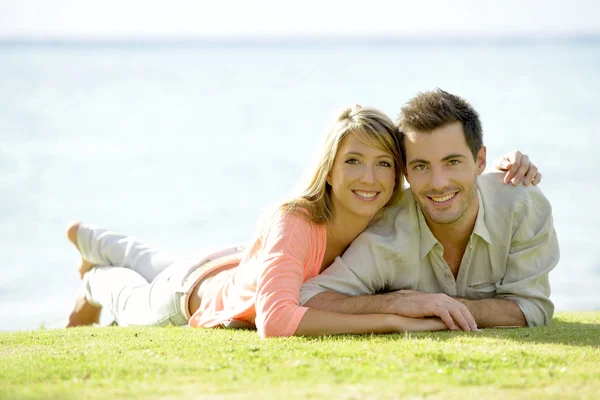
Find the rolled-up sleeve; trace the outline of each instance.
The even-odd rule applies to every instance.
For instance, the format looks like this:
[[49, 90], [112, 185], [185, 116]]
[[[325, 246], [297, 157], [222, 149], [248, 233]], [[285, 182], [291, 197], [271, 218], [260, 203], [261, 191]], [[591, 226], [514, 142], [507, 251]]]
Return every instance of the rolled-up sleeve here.
[[326, 270], [319, 275], [309, 280], [302, 285], [300, 295], [300, 303], [304, 304], [316, 295], [322, 292], [335, 292], [351, 296], [373, 294], [383, 291], [389, 283], [393, 281], [396, 270], [392, 265], [397, 256], [395, 248], [381, 237], [370, 232], [363, 232], [350, 246], [342, 256], [337, 258]]
[[497, 284], [496, 292], [498, 297], [512, 300], [518, 304], [526, 319], [528, 326], [539, 326], [549, 324], [554, 312], [554, 306], [549, 298], [550, 294], [549, 272], [555, 268], [560, 258], [559, 245], [553, 223], [552, 210], [550, 204], [539, 188], [532, 188], [515, 209], [512, 240], [506, 268], [506, 273], [502, 281]]

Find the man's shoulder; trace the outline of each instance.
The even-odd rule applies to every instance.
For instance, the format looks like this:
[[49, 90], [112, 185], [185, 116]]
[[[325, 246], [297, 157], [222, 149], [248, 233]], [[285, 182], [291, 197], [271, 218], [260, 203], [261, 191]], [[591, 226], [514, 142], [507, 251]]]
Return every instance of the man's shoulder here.
[[550, 204], [540, 188], [533, 185], [524, 186], [522, 183], [516, 186], [504, 183], [504, 172], [487, 172], [478, 177], [478, 187], [484, 206], [486, 215], [496, 215], [496, 217], [502, 217], [509, 214], [519, 213], [525, 207], [537, 205], [550, 208]]
[[[399, 258], [405, 255], [411, 255], [418, 254], [418, 249], [420, 237], [419, 228], [419, 220], [417, 212], [417, 206], [410, 190], [407, 188], [403, 194], [401, 200], [396, 204], [385, 208], [377, 219], [372, 221], [370, 225], [355, 239], [344, 255], [345, 258], [354, 259], [360, 259], [359, 254], [369, 254], [369, 256], [377, 258], [377, 268], [387, 268], [391, 265], [395, 265]], [[395, 260], [393, 264], [385, 264], [382, 260], [391, 260]]]
[[400, 201], [396, 204], [385, 208], [382, 212], [378, 219], [372, 222], [365, 232], [366, 234], [378, 236], [384, 239], [395, 240], [400, 239], [405, 236], [413, 236], [418, 230], [418, 220], [417, 207], [411, 191], [408, 187], [404, 192]]

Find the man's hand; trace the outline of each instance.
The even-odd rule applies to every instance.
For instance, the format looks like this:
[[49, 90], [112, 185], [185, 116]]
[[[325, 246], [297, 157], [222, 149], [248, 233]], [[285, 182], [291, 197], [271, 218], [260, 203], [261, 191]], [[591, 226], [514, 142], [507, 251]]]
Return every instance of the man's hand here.
[[528, 156], [517, 150], [508, 153], [494, 162], [494, 167], [501, 171], [507, 171], [503, 181], [507, 184], [511, 182], [515, 186], [522, 182], [526, 187], [530, 184], [535, 185], [539, 184], [542, 178], [542, 174], [539, 172], [537, 167], [530, 161]]
[[426, 293], [410, 290], [399, 290], [385, 295], [394, 297], [394, 313], [407, 317], [418, 318], [435, 316], [440, 318], [450, 330], [478, 331], [477, 324], [473, 316], [467, 307], [459, 301], [443, 293]]

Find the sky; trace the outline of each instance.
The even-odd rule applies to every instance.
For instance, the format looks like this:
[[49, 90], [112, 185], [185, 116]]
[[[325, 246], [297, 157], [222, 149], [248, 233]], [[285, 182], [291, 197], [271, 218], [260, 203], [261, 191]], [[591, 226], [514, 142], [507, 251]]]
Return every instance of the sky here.
[[0, 39], [142, 39], [284, 37], [337, 36], [394, 36], [398, 37], [483, 36], [551, 36], [600, 35], [600, 0], [595, 0], [410, 0], [305, 0], [292, 2], [283, 0], [195, 0], [155, 1], [151, 0], [0, 0]]

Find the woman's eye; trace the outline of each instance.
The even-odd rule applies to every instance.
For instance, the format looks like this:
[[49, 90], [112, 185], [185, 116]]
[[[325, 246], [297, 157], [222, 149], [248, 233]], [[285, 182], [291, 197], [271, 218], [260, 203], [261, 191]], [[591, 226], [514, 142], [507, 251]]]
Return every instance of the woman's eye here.
[[353, 158], [346, 160], [346, 163], [349, 164], [357, 164], [360, 162], [357, 159]]
[[380, 166], [381, 166], [389, 168], [393, 165], [392, 164], [386, 161], [382, 161], [377, 164]]

